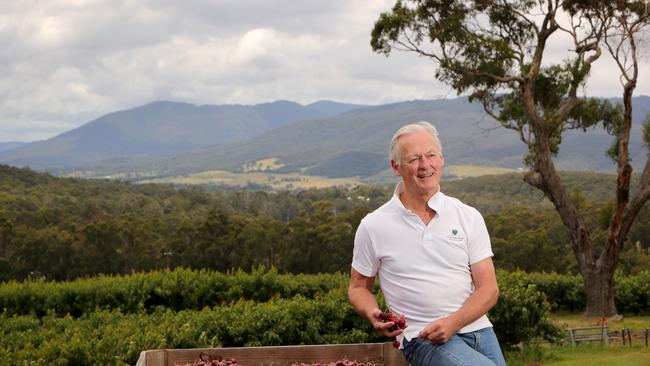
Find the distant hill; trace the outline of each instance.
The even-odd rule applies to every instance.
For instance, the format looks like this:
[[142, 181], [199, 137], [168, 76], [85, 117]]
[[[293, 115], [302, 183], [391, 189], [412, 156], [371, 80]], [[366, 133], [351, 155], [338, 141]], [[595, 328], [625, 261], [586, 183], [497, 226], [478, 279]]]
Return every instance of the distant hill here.
[[[303, 106], [294, 102], [282, 101], [252, 106], [231, 105], [225, 106], [198, 106], [182, 103], [158, 102], [130, 110], [113, 113], [49, 140], [31, 144], [0, 154], [0, 162], [63, 174], [80, 176], [157, 177], [184, 175], [215, 170], [239, 172], [258, 166], [269, 172], [294, 172], [338, 178], [359, 176], [371, 177], [388, 168], [387, 147], [394, 132], [403, 124], [423, 120], [432, 121], [439, 130], [447, 165], [464, 165], [511, 168], [520, 168], [526, 148], [513, 131], [502, 128], [484, 112], [480, 105], [469, 103], [465, 97], [451, 99], [411, 101], [374, 106], [364, 106], [322, 101]], [[556, 165], [560, 170], [584, 170], [613, 172], [616, 168], [605, 154], [614, 139], [600, 128], [588, 131], [571, 131], [564, 135]], [[634, 128], [630, 148], [634, 167], [638, 170], [645, 161], [646, 151], [641, 138], [641, 122], [650, 111], [650, 96], [634, 97]], [[259, 161], [274, 161], [271, 166]]]
[[104, 160], [129, 160], [135, 158], [147, 158], [173, 155], [199, 148], [207, 145], [229, 143], [246, 140], [288, 123], [316, 118], [330, 117], [363, 106], [350, 104], [323, 101], [304, 106], [287, 100], [249, 106], [239, 105], [204, 105], [200, 106], [184, 103], [160, 101], [148, 104], [140, 107], [108, 114], [77, 128], [47, 140], [31, 143], [4, 153], [0, 153], [0, 162], [42, 170], [52, 170], [95, 165]]
[[29, 144], [25, 142], [0, 142], [0, 152], [5, 151], [12, 150], [18, 148], [27, 144]]
[[492, 131], [482, 130], [495, 128], [495, 122], [486, 118], [479, 106], [470, 104], [464, 99], [417, 101], [398, 103], [355, 109], [334, 117], [308, 120], [284, 125], [249, 140], [237, 143], [213, 145], [172, 157], [128, 164], [121, 162], [119, 170], [141, 171], [153, 166], [168, 175], [181, 174], [217, 169], [239, 171], [244, 164], [267, 158], [277, 158], [283, 166], [278, 172], [302, 171], [330, 176], [372, 175], [387, 167], [387, 145], [393, 133], [403, 124], [423, 120], [433, 121], [439, 129], [447, 157], [454, 160], [454, 164], [471, 163], [477, 165], [485, 164], [505, 166], [518, 166], [523, 148], [512, 134], [502, 129]]
[[[526, 149], [513, 131], [498, 127], [497, 123], [486, 115], [479, 105], [470, 103], [464, 98], [443, 100], [413, 101], [355, 109], [333, 117], [308, 120], [284, 125], [246, 141], [228, 144], [213, 145], [169, 158], [113, 165], [113, 171], [142, 171], [152, 167], [164, 175], [181, 175], [210, 170], [241, 171], [244, 165], [262, 159], [276, 158], [281, 166], [278, 172], [300, 171], [305, 173], [333, 177], [371, 176], [388, 167], [387, 147], [392, 134], [403, 124], [423, 120], [432, 121], [439, 131], [448, 165], [473, 165], [517, 168], [522, 166], [521, 162]], [[605, 154], [613, 139], [601, 129], [586, 132], [574, 131], [565, 134], [557, 162], [558, 169], [565, 170], [613, 171], [614, 166]], [[650, 97], [636, 97], [635, 102], [635, 129], [631, 144], [631, 153], [637, 168], [644, 161], [645, 151], [641, 141], [640, 121], [650, 110]]]

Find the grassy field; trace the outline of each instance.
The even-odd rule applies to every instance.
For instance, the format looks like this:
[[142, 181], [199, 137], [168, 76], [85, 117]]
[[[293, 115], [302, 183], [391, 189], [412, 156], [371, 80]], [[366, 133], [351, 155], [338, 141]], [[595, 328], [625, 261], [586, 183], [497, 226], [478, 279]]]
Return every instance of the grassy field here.
[[181, 184], [188, 185], [215, 184], [222, 185], [243, 187], [251, 183], [269, 186], [276, 189], [324, 188], [334, 186], [350, 186], [359, 185], [359, 180], [352, 178], [332, 178], [301, 175], [297, 173], [286, 173], [282, 174], [278, 173], [260, 172], [236, 173], [218, 170], [214, 170], [182, 176], [144, 180], [140, 183]]
[[[492, 175], [505, 174], [520, 171], [515, 169], [496, 167], [488, 167], [472, 165], [449, 165], [444, 168], [443, 173], [443, 180], [458, 179], [488, 175]], [[398, 179], [391, 169], [387, 168], [387, 169], [373, 176], [364, 178], [362, 183], [377, 184], [397, 183]]]
[[488, 175], [506, 174], [515, 172], [519, 171], [515, 169], [496, 167], [488, 167], [469, 165], [456, 165], [445, 168], [445, 172], [447, 175], [451, 175], [458, 178], [464, 178], [481, 176]]
[[506, 355], [509, 366], [646, 366], [650, 365], [650, 349], [640, 342], [638, 342], [631, 347], [623, 346], [619, 344], [612, 344], [608, 346], [594, 345], [580, 345], [576, 347], [564, 346], [538, 347], [529, 348], [519, 352], [511, 352]]
[[255, 162], [249, 163], [242, 165], [242, 168], [245, 173], [249, 172], [260, 171], [269, 171], [276, 170], [280, 168], [284, 167], [284, 164], [280, 163], [278, 158], [270, 158], [266, 159], [262, 159]]
[[[298, 173], [275, 173], [271, 171], [281, 167], [276, 158], [257, 161], [243, 167], [244, 173], [236, 173], [219, 170], [208, 171], [186, 175], [142, 180], [140, 183], [154, 183], [171, 184], [194, 185], [213, 184], [240, 187], [244, 187], [251, 183], [268, 186], [278, 190], [291, 189], [321, 188], [337, 186], [351, 186], [369, 183], [373, 184], [396, 183], [398, 179], [390, 169], [372, 177], [361, 179], [357, 177], [339, 178], [331, 178], [316, 176], [302, 175]], [[461, 178], [510, 173], [516, 170], [504, 168], [462, 165], [445, 167], [445, 176], [457, 179]]]
[[[610, 331], [623, 329], [625, 327], [633, 331], [639, 332], [643, 332], [646, 328], [650, 327], [650, 316], [635, 316], [629, 317], [625, 317], [621, 320], [616, 321], [612, 320], [608, 320], [606, 323], [610, 330]], [[584, 318], [582, 314], [576, 313], [557, 313], [552, 315], [553, 320], [559, 325], [564, 328], [588, 327], [600, 325], [599, 323], [593, 320], [588, 320]]]
[[[545, 344], [525, 347], [519, 351], [507, 353], [508, 366], [629, 366], [650, 366], [650, 348], [645, 347], [645, 329], [650, 327], [650, 316], [631, 316], [618, 321], [611, 320], [606, 323], [609, 328], [610, 340], [610, 345], [602, 345], [598, 343], [582, 344], [572, 348], [569, 344], [557, 345], [551, 345]], [[557, 313], [552, 315], [553, 320], [564, 329], [580, 327], [597, 326], [597, 321], [585, 319], [581, 313]], [[633, 334], [631, 348], [629, 344], [623, 345], [621, 339], [621, 331], [626, 326]]]
[[593, 345], [576, 347], [568, 351], [564, 349], [557, 354], [557, 360], [546, 364], [548, 366], [608, 366], [645, 366], [650, 365], [650, 350], [639, 344], [630, 348], [614, 345], [605, 347]]

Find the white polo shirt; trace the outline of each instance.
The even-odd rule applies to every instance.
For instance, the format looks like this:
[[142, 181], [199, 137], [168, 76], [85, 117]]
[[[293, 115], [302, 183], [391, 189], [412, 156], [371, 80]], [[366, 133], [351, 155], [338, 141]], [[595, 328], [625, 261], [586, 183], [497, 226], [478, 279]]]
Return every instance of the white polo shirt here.
[[[357, 229], [354, 245], [352, 267], [361, 274], [368, 277], [377, 276], [387, 304], [394, 313], [404, 314], [409, 325], [398, 339], [416, 337], [421, 330], [432, 321], [457, 311], [474, 291], [470, 265], [493, 255], [486, 225], [481, 215], [476, 209], [440, 192], [431, 197], [427, 204], [437, 213], [427, 226], [416, 214], [404, 207], [398, 196], [404, 188], [399, 183], [391, 200], [364, 218]], [[486, 315], [460, 329], [458, 333], [466, 333], [492, 326]]]

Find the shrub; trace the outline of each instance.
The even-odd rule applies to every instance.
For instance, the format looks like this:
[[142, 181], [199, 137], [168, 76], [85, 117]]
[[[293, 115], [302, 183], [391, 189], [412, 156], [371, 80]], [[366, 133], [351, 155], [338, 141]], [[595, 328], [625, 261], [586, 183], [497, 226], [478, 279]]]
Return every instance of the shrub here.
[[542, 339], [552, 342], [556, 341], [562, 336], [560, 328], [554, 325], [549, 316], [551, 306], [542, 292], [538, 291], [534, 284], [523, 285], [512, 282], [500, 286], [500, 295], [497, 303], [490, 311], [488, 315], [494, 326], [495, 331], [502, 347], [507, 350], [521, 343], [527, 343], [536, 339]]

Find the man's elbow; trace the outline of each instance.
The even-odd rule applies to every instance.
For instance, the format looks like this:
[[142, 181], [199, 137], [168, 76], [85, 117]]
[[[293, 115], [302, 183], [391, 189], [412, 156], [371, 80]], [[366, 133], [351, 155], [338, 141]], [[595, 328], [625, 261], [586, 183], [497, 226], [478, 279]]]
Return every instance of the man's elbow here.
[[496, 304], [498, 300], [500, 291], [498, 285], [495, 285], [492, 290], [491, 293], [490, 300], [490, 308], [491, 308], [496, 305]]
[[353, 303], [354, 295], [354, 289], [352, 285], [348, 286], [348, 290], [347, 292], [348, 296], [348, 300], [352, 303]]

